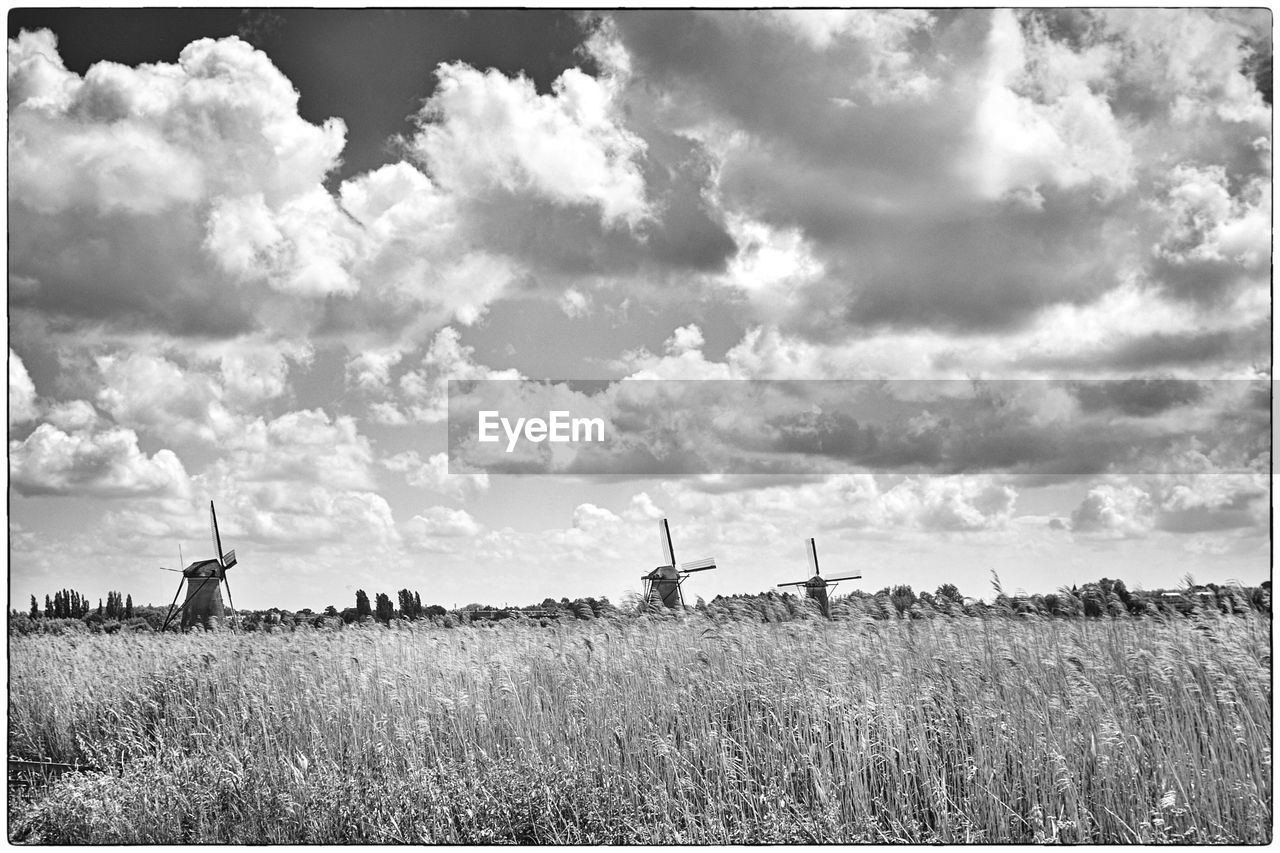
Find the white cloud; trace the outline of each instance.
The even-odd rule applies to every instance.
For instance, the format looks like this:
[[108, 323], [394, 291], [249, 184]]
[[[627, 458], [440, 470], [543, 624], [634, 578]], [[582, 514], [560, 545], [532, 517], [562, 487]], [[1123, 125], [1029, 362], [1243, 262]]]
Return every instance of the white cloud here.
[[182, 50], [177, 65], [155, 64], [132, 68], [109, 62], [96, 63], [81, 80], [63, 70], [52, 35], [41, 31], [10, 42], [11, 86], [21, 96], [11, 101], [10, 126], [14, 149], [10, 167], [11, 199], [43, 212], [86, 206], [105, 212], [120, 208], [133, 213], [155, 213], [196, 200], [256, 186], [272, 204], [298, 196], [318, 183], [335, 163], [344, 143], [345, 127], [335, 118], [318, 127], [297, 117], [298, 93], [265, 55], [236, 38], [195, 41]]
[[[63, 67], [53, 36], [44, 31], [10, 41], [11, 273], [22, 283], [15, 306], [72, 315], [122, 330], [157, 329], [171, 335], [226, 339], [260, 331], [292, 348], [306, 345], [319, 327], [357, 351], [394, 346], [406, 351], [443, 322], [475, 323], [493, 299], [526, 273], [520, 261], [493, 247], [485, 210], [435, 184], [410, 164], [396, 163], [342, 182], [335, 199], [323, 182], [338, 164], [346, 133], [339, 118], [314, 126], [297, 115], [298, 93], [265, 54], [234, 38], [192, 42], [175, 63], [129, 67], [100, 61], [81, 78]], [[556, 101], [588, 131], [601, 133], [585, 93], [595, 84], [573, 79]], [[632, 217], [607, 186], [578, 188], [606, 206], [610, 216]]]
[[1152, 253], [1156, 263], [1155, 275], [1176, 293], [1203, 298], [1219, 298], [1230, 293], [1238, 281], [1246, 277], [1259, 286], [1265, 282], [1269, 271], [1271, 247], [1271, 187], [1269, 178], [1257, 178], [1234, 194], [1229, 188], [1226, 170], [1221, 166], [1198, 166], [1185, 162], [1172, 169], [1168, 177], [1166, 199], [1158, 208], [1166, 224]]
[[119, 424], [163, 436], [169, 440], [194, 439], [211, 443], [240, 430], [239, 420], [222, 404], [222, 389], [212, 376], [193, 370], [186, 370], [164, 357], [139, 350], [117, 355], [99, 356], [96, 361], [102, 384], [94, 401]]
[[324, 297], [330, 295], [353, 296], [361, 286], [351, 273], [358, 250], [359, 228], [342, 214], [325, 189], [318, 185], [283, 202], [275, 209], [268, 207], [262, 193], [215, 199], [208, 217], [203, 247], [220, 267], [240, 282], [260, 281], [279, 292], [306, 297]]
[[67, 402], [62, 402], [52, 405], [45, 416], [46, 421], [64, 432], [82, 432], [91, 430], [99, 424], [99, 415], [91, 404], [83, 400], [74, 400]]
[[[982, 93], [974, 117], [973, 147], [964, 169], [972, 169], [978, 191], [987, 199], [997, 199], [1010, 193], [1037, 194], [1042, 184], [1068, 188], [1094, 183], [1111, 195], [1132, 185], [1134, 157], [1104, 95], [1092, 92], [1084, 81], [1072, 81], [1048, 100], [1037, 100], [1015, 91], [1028, 73], [1027, 51], [1038, 46], [1025, 43], [1020, 21], [1010, 9], [995, 11], [987, 43], [987, 70], [981, 81]], [[1061, 70], [1044, 66], [1048, 75]], [[1052, 82], [1061, 85], [1059, 74]]]
[[912, 480], [891, 489], [883, 498], [893, 517], [927, 530], [950, 531], [974, 531], [1003, 526], [1011, 520], [1017, 496], [1017, 489], [979, 477], [944, 477]]
[[665, 379], [723, 379], [734, 378], [731, 367], [724, 364], [708, 361], [701, 349], [705, 342], [701, 329], [695, 323], [677, 328], [664, 343], [665, 355], [656, 357], [646, 349], [625, 352], [612, 366], [616, 369], [628, 371], [627, 379], [642, 380]]
[[463, 196], [484, 195], [497, 191], [510, 194], [530, 193], [565, 205], [584, 204], [598, 207], [605, 222], [636, 224], [648, 215], [643, 178], [635, 161], [645, 152], [644, 142], [622, 126], [611, 81], [593, 78], [576, 69], [567, 70], [554, 82], [552, 95], [538, 95], [532, 82], [523, 77], [511, 79], [494, 70], [483, 73], [460, 62], [437, 67], [438, 84], [419, 117], [421, 124], [411, 148], [444, 187]]
[[802, 230], [798, 228], [777, 228], [739, 216], [730, 216], [728, 222], [730, 231], [738, 245], [738, 251], [731, 260], [723, 279], [726, 286], [736, 288], [748, 294], [768, 316], [781, 317], [804, 305], [802, 295], [806, 286], [820, 282], [826, 272], [822, 263], [815, 255]]
[[224, 459], [229, 460], [236, 477], [254, 481], [292, 481], [321, 484], [337, 490], [368, 490], [374, 487], [372, 467], [373, 451], [367, 438], [359, 433], [354, 419], [347, 416], [332, 418], [320, 408], [286, 413], [269, 421], [259, 418], [242, 426], [238, 434], [226, 437]]
[[612, 526], [620, 521], [619, 516], [609, 510], [590, 503], [583, 503], [574, 508], [572, 525], [574, 529], [592, 532], [604, 527]]
[[413, 517], [408, 526], [411, 534], [420, 543], [439, 538], [474, 537], [483, 529], [465, 510], [434, 506]]
[[406, 451], [383, 460], [382, 464], [389, 470], [403, 473], [409, 485], [426, 489], [459, 500], [468, 500], [486, 492], [490, 484], [488, 474], [484, 472], [469, 474], [450, 474], [448, 456], [445, 452], [433, 454], [424, 462], [416, 451]]
[[567, 288], [562, 294], [558, 304], [565, 315], [571, 318], [580, 318], [590, 314], [590, 296], [575, 288]]
[[40, 413], [35, 387], [20, 357], [10, 349], [9, 354], [8, 377], [8, 420], [10, 428], [36, 419]]
[[842, 40], [851, 41], [864, 65], [863, 75], [853, 78], [853, 89], [868, 97], [873, 104], [908, 98], [917, 98], [931, 94], [938, 81], [921, 69], [911, 49], [910, 41], [913, 35], [929, 31], [933, 24], [933, 13], [923, 10], [901, 9], [772, 9], [756, 13], [764, 19], [792, 32], [816, 51], [827, 52]]
[[496, 370], [474, 362], [474, 348], [461, 344], [460, 335], [453, 327], [445, 327], [438, 332], [423, 357], [420, 368], [404, 374], [398, 382], [414, 421], [433, 423], [444, 421], [448, 414], [447, 380], [511, 380], [523, 378], [516, 369]]
[[1083, 502], [1071, 513], [1071, 527], [1074, 532], [1116, 537], [1143, 536], [1152, 529], [1154, 522], [1154, 508], [1146, 491], [1134, 485], [1101, 484], [1091, 488]]
[[50, 424], [41, 424], [26, 440], [9, 442], [10, 474], [13, 487], [22, 495], [53, 494], [108, 498], [148, 495], [184, 495], [189, 486], [187, 474], [177, 456], [170, 450], [160, 450], [148, 458], [138, 447], [136, 434], [132, 430], [115, 428], [97, 432], [89, 431], [66, 432]]
[[683, 512], [747, 528], [783, 529], [798, 524], [821, 528], [845, 528], [878, 531], [904, 530], [964, 533], [1004, 527], [1012, 519], [1018, 491], [987, 476], [910, 477], [899, 481], [868, 474], [850, 474], [825, 477], [817, 485], [807, 482], [719, 492], [705, 491], [677, 483], [668, 489], [676, 508]]
[[233, 408], [250, 408], [258, 404], [281, 397], [288, 389], [289, 362], [305, 365], [311, 361], [313, 351], [309, 344], [284, 341], [261, 342], [246, 340], [233, 340], [218, 356], [224, 397]]

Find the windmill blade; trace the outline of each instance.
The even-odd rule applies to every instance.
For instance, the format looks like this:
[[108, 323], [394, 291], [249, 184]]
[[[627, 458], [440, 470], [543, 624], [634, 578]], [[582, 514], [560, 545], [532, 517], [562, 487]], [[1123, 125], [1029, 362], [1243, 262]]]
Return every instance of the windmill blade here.
[[176, 569], [160, 566], [159, 569], [172, 572], [182, 573], [182, 569]]
[[221, 559], [223, 569], [225, 570], [234, 566], [237, 562], [236, 554], [234, 548], [232, 550], [223, 555]]
[[665, 565], [675, 566], [674, 551], [670, 533], [668, 521], [665, 517], [659, 520], [659, 529], [663, 558], [665, 561]]
[[177, 603], [178, 598], [181, 593], [183, 581], [180, 581], [173, 600], [170, 605], [164, 622], [160, 630], [162, 634], [167, 628], [173, 616], [173, 609]]
[[[235, 615], [235, 611], [229, 586], [229, 582], [224, 571], [222, 579], [223, 587], [225, 588], [227, 596], [228, 607], [232, 614]], [[234, 551], [232, 552], [233, 561], [234, 563]]]
[[806, 546], [806, 551], [810, 569], [816, 575], [820, 574], [816, 550], [816, 543], [814, 538], [808, 538], [805, 540]]
[[685, 563], [680, 566], [680, 571], [685, 572], [701, 571], [716, 568], [714, 557], [707, 557]]
[[782, 583], [776, 585], [779, 587], [800, 586], [805, 585], [808, 581], [799, 581], [795, 582]]
[[215, 556], [221, 566], [222, 564], [222, 551], [216, 517], [216, 513], [212, 499], [210, 502], [212, 534], [215, 551]]
[[833, 582], [854, 579], [858, 579], [862, 577], [861, 573], [859, 572], [854, 574], [826, 579], [829, 582]]

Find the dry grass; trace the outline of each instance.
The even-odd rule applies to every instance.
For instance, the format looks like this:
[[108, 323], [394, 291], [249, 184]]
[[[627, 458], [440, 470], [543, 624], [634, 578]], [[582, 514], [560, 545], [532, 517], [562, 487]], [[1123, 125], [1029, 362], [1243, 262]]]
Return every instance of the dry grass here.
[[10, 755], [95, 763], [109, 772], [65, 777], [29, 803], [10, 809], [10, 838], [53, 842], [858, 842], [1266, 842], [1271, 824], [1270, 622], [1254, 616], [1197, 621], [944, 619], [915, 622], [796, 622], [777, 625], [715, 624], [695, 614], [681, 620], [617, 619], [542, 628], [512, 624], [454, 630], [359, 629], [265, 635], [34, 637], [11, 640]]

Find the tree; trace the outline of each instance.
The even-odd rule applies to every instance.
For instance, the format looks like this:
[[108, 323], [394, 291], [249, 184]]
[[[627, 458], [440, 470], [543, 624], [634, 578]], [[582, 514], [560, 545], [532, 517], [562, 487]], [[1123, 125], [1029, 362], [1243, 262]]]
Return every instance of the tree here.
[[39, 618], [41, 614], [40, 613], [39, 605], [36, 597], [33, 593], [31, 596], [30, 617], [33, 619]]
[[413, 596], [413, 614], [415, 618], [417, 618], [423, 615], [423, 610], [420, 595], [416, 590]]
[[133, 618], [133, 603], [130, 593], [126, 598], [124, 610], [124, 615], [127, 620]]
[[51, 619], [55, 614], [54, 607], [50, 597], [47, 593], [45, 596], [44, 611], [44, 616]]
[[910, 585], [900, 585], [894, 587], [889, 597], [890, 601], [897, 612], [900, 616], [907, 612], [916, 601], [916, 596]]
[[937, 587], [935, 592], [935, 596], [940, 599], [944, 599], [957, 603], [963, 603], [963, 597], [955, 584], [945, 583]]
[[383, 593], [378, 593], [376, 597], [376, 618], [388, 625], [394, 615], [394, 610], [390, 597]]
[[398, 605], [401, 615], [407, 618], [412, 618], [413, 614], [413, 596], [411, 591], [406, 588], [398, 591]]
[[103, 599], [99, 598], [96, 614], [99, 616], [104, 616], [104, 608]]
[[367, 593], [362, 589], [356, 590], [356, 613], [357, 619], [372, 615], [369, 599]]

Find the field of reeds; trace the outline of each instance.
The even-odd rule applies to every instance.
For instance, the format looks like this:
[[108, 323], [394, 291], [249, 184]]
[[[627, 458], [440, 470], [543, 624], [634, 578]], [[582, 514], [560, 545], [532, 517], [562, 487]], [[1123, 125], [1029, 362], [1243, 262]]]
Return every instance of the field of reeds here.
[[36, 636], [10, 639], [9, 756], [94, 765], [101, 772], [71, 773], [10, 801], [10, 839], [43, 843], [344, 842], [732, 843], [741, 842], [1266, 842], [1272, 822], [1270, 620], [1256, 615], [1186, 619], [954, 619], [720, 624], [692, 612], [677, 619], [614, 618], [541, 627], [516, 620], [457, 629], [364, 627], [267, 634]]

